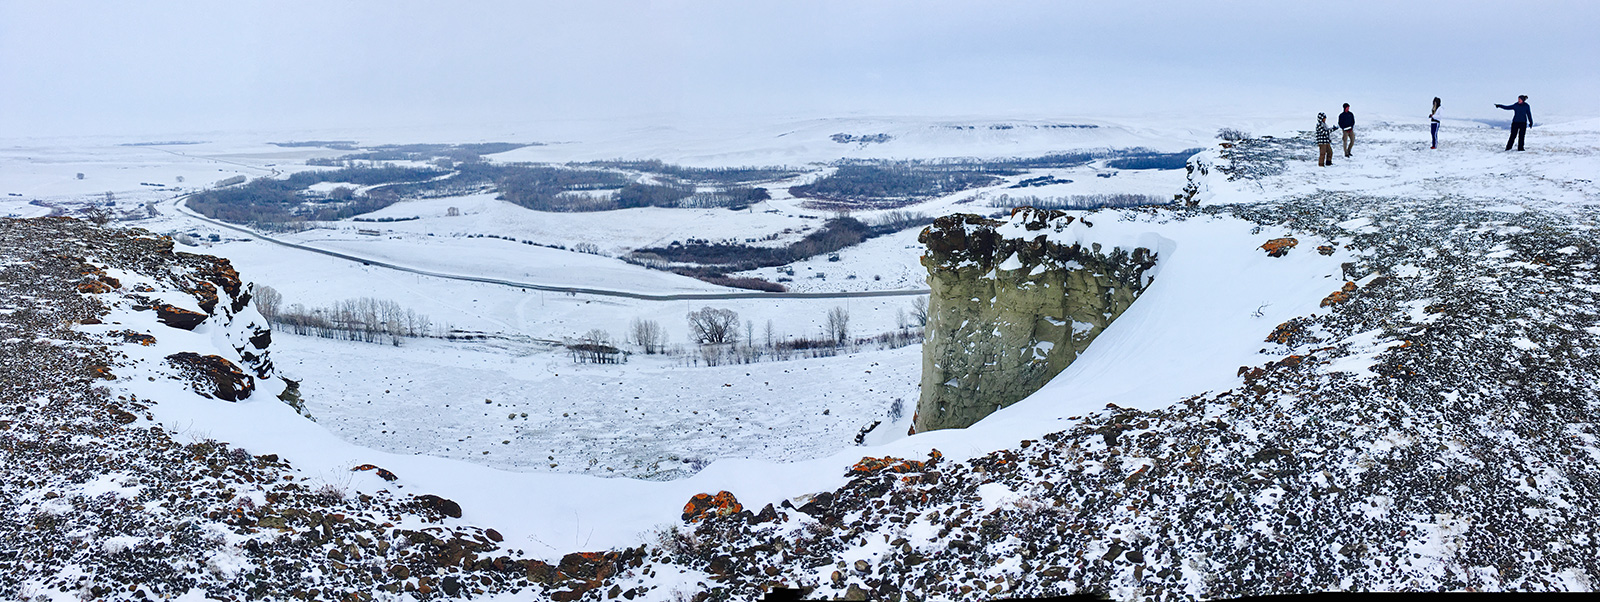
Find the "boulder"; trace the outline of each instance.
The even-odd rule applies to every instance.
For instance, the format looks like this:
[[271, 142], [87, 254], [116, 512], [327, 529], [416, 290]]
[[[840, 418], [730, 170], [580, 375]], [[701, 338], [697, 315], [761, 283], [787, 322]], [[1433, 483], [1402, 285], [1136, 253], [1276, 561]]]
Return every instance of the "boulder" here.
[[185, 330], [192, 330], [208, 318], [208, 314], [196, 312], [165, 304], [156, 303], [152, 307], [157, 313], [158, 321], [168, 326]]
[[685, 505], [681, 519], [691, 523], [714, 516], [725, 516], [735, 514], [741, 511], [743, 507], [730, 492], [722, 491], [714, 495], [702, 493], [697, 494]]
[[1290, 237], [1283, 237], [1270, 240], [1260, 246], [1270, 257], [1282, 257], [1286, 255], [1290, 249], [1294, 248], [1298, 243], [1297, 239]]
[[166, 356], [167, 363], [178, 369], [191, 383], [193, 390], [204, 396], [230, 401], [236, 401], [248, 398], [255, 388], [255, 378], [241, 371], [235, 364], [225, 358], [215, 355], [203, 356], [189, 351]]
[[217, 288], [209, 282], [199, 281], [194, 284], [194, 286], [186, 291], [196, 299], [201, 309], [208, 314], [213, 314], [218, 301]]
[[416, 501], [422, 508], [434, 511], [441, 515], [453, 518], [461, 518], [462, 514], [461, 506], [457, 503], [451, 500], [434, 495], [422, 495], [416, 497]]
[[615, 561], [616, 556], [612, 553], [584, 552], [568, 553], [563, 557], [557, 567], [559, 576], [570, 579], [591, 580], [602, 580], [610, 577], [616, 573], [617, 569]]

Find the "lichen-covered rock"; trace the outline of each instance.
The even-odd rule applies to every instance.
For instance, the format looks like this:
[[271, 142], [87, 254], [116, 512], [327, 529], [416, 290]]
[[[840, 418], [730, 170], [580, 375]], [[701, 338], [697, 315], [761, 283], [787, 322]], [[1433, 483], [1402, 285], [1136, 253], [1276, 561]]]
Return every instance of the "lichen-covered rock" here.
[[1019, 207], [1007, 221], [960, 214], [939, 218], [918, 237], [928, 250], [922, 259], [931, 291], [923, 359], [922, 393], [913, 426], [915, 431], [965, 427], [1000, 408], [1027, 397], [1072, 362], [1108, 324], [1129, 307], [1148, 283], [1144, 273], [1156, 264], [1155, 252], [1148, 248], [1105, 247], [1093, 240], [1092, 223], [1059, 212]]
[[[189, 292], [210, 297], [216, 299], [216, 288], [220, 287], [232, 301], [230, 308], [233, 313], [239, 313], [248, 303], [250, 296], [244, 289], [239, 274], [228, 259], [213, 256], [184, 253], [176, 253], [178, 257], [190, 266], [195, 280]], [[204, 285], [215, 285], [214, 287]]]
[[1290, 249], [1294, 248], [1298, 243], [1297, 239], [1290, 237], [1283, 237], [1270, 240], [1260, 246], [1270, 257], [1282, 257], [1286, 255]]
[[417, 504], [422, 508], [436, 512], [441, 515], [453, 518], [461, 518], [462, 514], [461, 506], [457, 503], [451, 500], [434, 495], [423, 495], [416, 498]]
[[682, 520], [692, 523], [713, 516], [724, 516], [739, 513], [743, 508], [731, 492], [722, 491], [714, 495], [702, 493], [694, 495], [683, 509]]
[[189, 379], [194, 390], [201, 395], [229, 401], [237, 401], [248, 398], [255, 389], [255, 378], [241, 371], [232, 361], [217, 355], [202, 355], [191, 352], [179, 352], [165, 357], [167, 362], [185, 374]]
[[1320, 303], [1320, 307], [1328, 307], [1349, 301], [1351, 293], [1357, 290], [1357, 286], [1352, 282], [1346, 282], [1346, 284], [1339, 290], [1332, 293], [1323, 299]]
[[930, 452], [928, 461], [908, 460], [896, 457], [886, 456], [881, 458], [865, 457], [853, 466], [846, 476], [858, 474], [875, 474], [881, 472], [906, 473], [921, 472], [934, 466], [944, 455], [935, 448]]
[[152, 306], [157, 313], [157, 320], [166, 325], [184, 330], [192, 330], [208, 318], [208, 314], [196, 312], [170, 305], [158, 303]]

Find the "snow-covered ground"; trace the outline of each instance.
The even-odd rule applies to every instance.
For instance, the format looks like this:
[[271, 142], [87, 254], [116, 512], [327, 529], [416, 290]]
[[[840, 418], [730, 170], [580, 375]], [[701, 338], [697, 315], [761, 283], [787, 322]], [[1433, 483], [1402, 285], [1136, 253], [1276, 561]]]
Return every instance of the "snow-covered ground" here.
[[[447, 457], [513, 471], [578, 473], [657, 479], [687, 477], [717, 458], [749, 458], [781, 462], [820, 457], [854, 445], [858, 432], [882, 421], [870, 434], [873, 442], [905, 435], [916, 400], [921, 361], [919, 346], [822, 358], [706, 367], [685, 366], [682, 359], [637, 355], [624, 365], [580, 365], [546, 346], [512, 343], [421, 341], [401, 347], [354, 344], [308, 337], [278, 336], [273, 346], [279, 370], [300, 382], [308, 407], [319, 422], [357, 444], [389, 452]], [[904, 409], [896, 421], [887, 416], [898, 399]]]
[[[1076, 362], [1041, 391], [968, 429], [920, 434], [869, 448], [839, 448], [898, 396], [911, 403], [920, 362], [915, 347], [823, 359], [707, 368], [643, 359], [621, 366], [574, 366], [561, 354], [526, 345], [421, 341], [397, 348], [276, 335], [273, 357], [287, 375], [305, 380], [309, 404], [324, 422], [311, 424], [267, 396], [236, 405], [175, 396], [157, 407], [157, 420], [288, 459], [305, 471], [345, 475], [352, 464], [373, 462], [397, 473], [408, 490], [434, 492], [462, 503], [465, 522], [493, 527], [535, 555], [632, 544], [660, 525], [675, 522], [685, 499], [697, 492], [729, 490], [750, 508], [841, 485], [843, 469], [864, 455], [922, 457], [935, 447], [956, 461], [1062, 429], [1076, 417], [1111, 404], [1150, 409], [1241, 383], [1237, 370], [1272, 358], [1260, 342], [1279, 322], [1322, 311], [1318, 302], [1345, 282], [1339, 264], [1353, 259], [1338, 241], [1301, 240], [1299, 252], [1269, 259], [1256, 247], [1281, 233], [1240, 219], [1110, 211], [1093, 218], [1109, 237], [1157, 237], [1163, 245], [1154, 283]], [[1355, 157], [1326, 168], [1292, 161], [1270, 186], [1210, 178], [1200, 197], [1205, 203], [1248, 203], [1276, 195], [1356, 192], [1397, 197], [1442, 195], [1509, 211], [1595, 204], [1600, 197], [1600, 121], [1545, 125], [1530, 132], [1528, 153], [1501, 153], [1504, 132], [1461, 122], [1448, 123], [1441, 150], [1429, 151], [1420, 125], [1363, 127]], [[545, 339], [576, 336], [596, 327], [620, 336], [633, 318], [658, 319], [677, 343], [686, 341], [683, 314], [702, 305], [541, 294], [501, 286], [444, 281], [256, 243], [226, 242], [196, 250], [230, 257], [246, 279], [278, 287], [288, 303], [321, 304], [362, 295], [389, 298], [458, 327]], [[544, 249], [497, 240], [418, 236], [408, 228], [435, 227], [452, 219], [511, 236], [600, 243], [612, 218], [621, 247], [710, 232], [759, 232], [785, 224], [777, 214], [640, 210], [632, 217], [602, 214], [521, 219], [518, 209], [485, 197], [403, 203], [386, 210], [396, 216], [424, 215], [429, 221], [381, 223], [401, 236], [335, 241], [316, 231], [302, 239], [450, 271], [472, 269], [514, 275], [516, 261], [555, 262], [565, 278], [625, 279], [624, 286], [676, 286], [644, 272], [580, 273], [616, 267], [591, 256], [553, 260]], [[857, 274], [856, 283], [915, 281], [914, 230], [874, 240], [814, 269]], [[844, 300], [754, 300], [710, 303], [738, 310], [759, 334], [768, 319], [793, 336], [816, 333], [826, 311]], [[747, 139], [727, 153], [689, 147], [674, 154], [723, 165], [815, 160], [814, 144], [790, 151]], [[855, 331], [870, 334], [893, 329], [907, 298], [849, 300]], [[615, 158], [620, 141], [524, 148], [506, 160]], [[691, 478], [662, 482], [568, 474], [606, 471], [645, 476], [672, 457], [713, 461]], [[39, 171], [28, 186], [64, 197], [96, 191]], [[238, 149], [226, 155], [262, 169], [282, 155]], [[924, 148], [898, 147], [903, 156], [947, 156], [950, 146], [931, 142]], [[886, 128], [822, 124], [809, 132], [871, 134]], [[9, 196], [0, 212], [34, 215], [41, 209]], [[166, 163], [135, 169], [128, 157], [129, 181], [149, 181]], [[350, 484], [359, 491], [392, 486], [362, 473]], [[679, 226], [680, 215], [702, 215], [716, 226]], [[1025, 141], [1014, 145], [1021, 156], [1058, 142]], [[151, 223], [173, 229], [195, 227], [170, 214]], [[928, 129], [890, 130], [908, 144]], [[11, 148], [5, 165], [37, 164]], [[1329, 257], [1307, 251], [1321, 243], [1341, 249]], [[890, 153], [890, 143], [863, 146], [861, 153]], [[1192, 136], [1162, 150], [1192, 146], [1207, 133]], [[465, 252], [500, 257], [493, 263], [455, 255]], [[1007, 146], [996, 141], [979, 150], [1000, 154]], [[448, 206], [460, 207], [465, 216], [443, 217]], [[1358, 373], [1366, 369], [1359, 361], [1339, 366]], [[1384, 224], [1350, 222], [1348, 231]], [[499, 245], [528, 255], [504, 256]], [[125, 146], [127, 157], [150, 151]], [[789, 406], [768, 414], [766, 403]]]

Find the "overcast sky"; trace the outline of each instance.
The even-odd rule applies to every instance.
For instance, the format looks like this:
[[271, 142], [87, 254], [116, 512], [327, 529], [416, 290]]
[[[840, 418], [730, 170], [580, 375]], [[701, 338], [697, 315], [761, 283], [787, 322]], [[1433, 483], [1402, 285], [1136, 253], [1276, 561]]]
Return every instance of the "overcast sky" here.
[[1442, 96], [1453, 117], [1504, 117], [1489, 104], [1529, 93], [1536, 116], [1600, 116], [1600, 1], [1402, 1], [1028, 1], [856, 0], [834, 1], [731, 0], [434, 2], [318, 0], [313, 2], [195, 1], [92, 2], [7, 0], [0, 2], [0, 137], [112, 134], [136, 135], [236, 130], [483, 124], [575, 119], [625, 119], [680, 123], [732, 117], [883, 115], [1033, 117], [1127, 116], [1143, 111], [1252, 112], [1335, 109], [1342, 100], [1368, 111], [1424, 114], [1432, 96]]

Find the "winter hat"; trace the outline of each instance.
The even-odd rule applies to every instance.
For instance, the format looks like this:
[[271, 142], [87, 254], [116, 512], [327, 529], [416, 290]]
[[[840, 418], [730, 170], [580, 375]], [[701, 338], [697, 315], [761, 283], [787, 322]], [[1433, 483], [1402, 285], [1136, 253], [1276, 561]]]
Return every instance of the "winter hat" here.
[[1318, 113], [1317, 117], [1319, 121], [1320, 120], [1324, 120], [1327, 118], [1326, 117], [1325, 113]]

